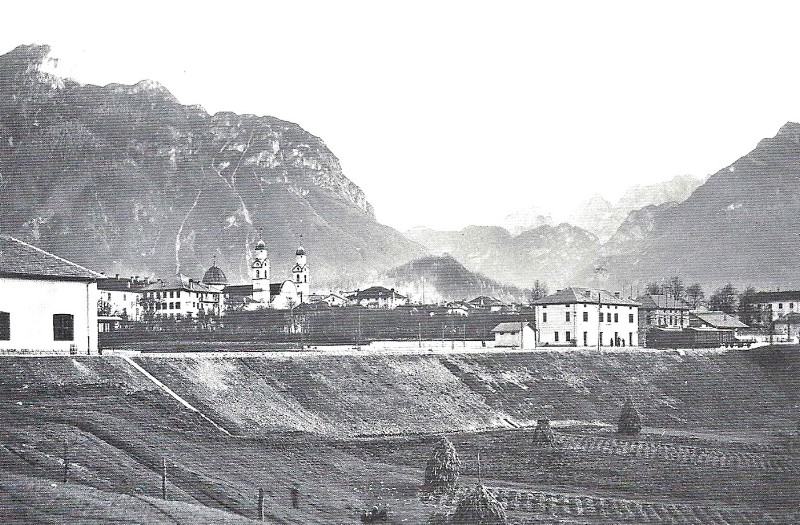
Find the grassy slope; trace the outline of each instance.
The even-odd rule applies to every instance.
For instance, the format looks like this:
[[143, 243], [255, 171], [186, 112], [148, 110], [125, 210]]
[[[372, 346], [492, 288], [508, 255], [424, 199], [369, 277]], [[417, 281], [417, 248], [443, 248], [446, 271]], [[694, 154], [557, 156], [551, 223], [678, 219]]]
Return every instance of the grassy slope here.
[[649, 426], [680, 428], [796, 430], [794, 408], [800, 401], [797, 376], [800, 371], [800, 358], [791, 350], [765, 350], [712, 355], [644, 354], [537, 353], [517, 354], [428, 356], [307, 357], [294, 361], [251, 358], [199, 358], [169, 359], [143, 357], [138, 360], [158, 377], [212, 415], [242, 433], [258, 435], [270, 431], [305, 431], [330, 435], [352, 435], [474, 430], [503, 424], [505, 417], [522, 424], [539, 418], [616, 421], [623, 398], [632, 395]]

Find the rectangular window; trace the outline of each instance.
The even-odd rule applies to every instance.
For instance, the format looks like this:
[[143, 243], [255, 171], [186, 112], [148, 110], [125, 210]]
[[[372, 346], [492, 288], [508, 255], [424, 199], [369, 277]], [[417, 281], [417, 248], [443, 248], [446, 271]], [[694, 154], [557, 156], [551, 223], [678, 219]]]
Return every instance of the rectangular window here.
[[604, 346], [603, 343], [603, 332], [600, 332], [599, 335], [599, 342], [600, 346]]
[[583, 314], [583, 320], [584, 322], [588, 322], [588, 312], [584, 311]]
[[181, 303], [179, 302], [175, 302], [175, 309], [180, 309], [180, 307]]
[[603, 322], [604, 318], [604, 315], [601, 311], [599, 314], [599, 322]]
[[567, 311], [566, 314], [566, 322], [570, 322], [570, 316], [571, 312]]
[[6, 341], [10, 340], [10, 312], [0, 312], [0, 340]]
[[542, 322], [545, 323], [547, 322], [547, 312], [543, 312], [542, 315]]
[[588, 332], [583, 331], [583, 344], [584, 346], [588, 346]]
[[53, 327], [54, 341], [74, 341], [74, 316], [71, 314], [53, 314]]
[[629, 332], [629, 346], [633, 346], [633, 333], [631, 332]]
[[778, 309], [782, 309], [783, 308], [783, 304], [782, 303], [778, 303]]
[[176, 298], [180, 298], [180, 290], [179, 290], [177, 291], [176, 292]]
[[634, 321], [634, 314], [629, 314], [629, 323], [633, 323]]
[[611, 321], [611, 313], [607, 313], [607, 318], [606, 322], [610, 323]]
[[554, 333], [554, 340], [555, 342], [559, 342], [559, 332], [557, 331], [555, 332]]
[[619, 322], [618, 319], [618, 313], [614, 313], [614, 323]]
[[566, 331], [565, 334], [565, 338], [566, 342], [570, 342], [571, 340], [571, 333], [570, 331]]

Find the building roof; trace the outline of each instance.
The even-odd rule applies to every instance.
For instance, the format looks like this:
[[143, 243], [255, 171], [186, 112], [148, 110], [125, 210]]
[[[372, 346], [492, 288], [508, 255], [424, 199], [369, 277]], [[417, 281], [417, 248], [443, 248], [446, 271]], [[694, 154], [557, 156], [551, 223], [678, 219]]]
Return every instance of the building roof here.
[[226, 276], [222, 269], [216, 266], [215, 262], [205, 273], [202, 279], [202, 283], [210, 285], [226, 285], [228, 281]]
[[181, 290], [214, 293], [220, 293], [219, 290], [212, 288], [207, 285], [192, 279], [182, 274], [178, 274], [168, 279], [164, 280], [160, 279], [143, 288], [143, 291]]
[[698, 311], [690, 313], [705, 323], [715, 328], [731, 329], [742, 328], [748, 328], [748, 325], [744, 324], [734, 317], [727, 314], [721, 311]]
[[566, 304], [584, 303], [591, 304], [598, 304], [598, 293], [600, 296], [600, 303], [608, 305], [639, 306], [639, 302], [621, 297], [606, 290], [592, 289], [580, 287], [570, 287], [558, 291], [534, 302], [535, 305]]
[[0, 234], [0, 276], [11, 276], [23, 278], [41, 278], [80, 281], [92, 281], [103, 279], [103, 275], [76, 264], [5, 234]]
[[528, 323], [520, 322], [501, 322], [496, 327], [491, 330], [492, 333], [501, 332], [508, 332], [515, 333], [520, 331], [521, 325], [526, 325], [533, 330], [533, 326]]
[[300, 256], [301, 255], [305, 255], [305, 251], [303, 247], [301, 246], [299, 246], [296, 251], [296, 255]]
[[354, 295], [355, 299], [359, 301], [365, 299], [381, 299], [393, 297], [399, 299], [405, 299], [405, 297], [393, 289], [388, 289], [381, 286], [375, 286], [362, 290], [358, 290]]
[[98, 283], [98, 290], [105, 291], [139, 292], [149, 285], [149, 281], [142, 280], [138, 280], [134, 278], [122, 278], [118, 277], [111, 277], [99, 280]]
[[484, 307], [488, 306], [503, 305], [503, 302], [495, 298], [487, 296], [479, 296], [469, 301], [469, 304], [476, 306], [480, 306]]
[[800, 301], [800, 291], [794, 291], [789, 290], [785, 291], [767, 291], [757, 292], [754, 297], [756, 303], [764, 303], [780, 301]]
[[252, 295], [253, 291], [253, 284], [243, 284], [241, 285], [229, 285], [225, 286], [224, 291], [226, 294], [247, 296]]
[[280, 294], [283, 283], [270, 283], [269, 287], [270, 295], [271, 296], [275, 296]]
[[658, 309], [665, 309], [690, 310], [690, 306], [682, 300], [661, 294], [648, 294], [637, 297], [637, 301], [641, 303], [640, 308], [647, 310]]

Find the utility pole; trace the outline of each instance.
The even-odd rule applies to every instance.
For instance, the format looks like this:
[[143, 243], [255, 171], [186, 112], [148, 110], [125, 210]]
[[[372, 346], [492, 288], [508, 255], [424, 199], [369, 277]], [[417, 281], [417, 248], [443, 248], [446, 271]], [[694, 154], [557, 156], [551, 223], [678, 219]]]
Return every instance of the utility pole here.
[[418, 340], [419, 348], [423, 347], [422, 346], [421, 339], [421, 322], [419, 322], [418, 325]]
[[167, 480], [167, 467], [166, 458], [162, 456], [162, 499], [167, 501], [167, 488], [166, 484]]
[[597, 349], [600, 353], [601, 343], [601, 330], [602, 326], [601, 294], [598, 289], [598, 330]]
[[442, 323], [441, 342], [442, 348], [444, 348], [445, 334], [445, 325], [446, 324]]
[[68, 442], [66, 437], [63, 443], [63, 481], [65, 484], [68, 480], [69, 463], [68, 448]]

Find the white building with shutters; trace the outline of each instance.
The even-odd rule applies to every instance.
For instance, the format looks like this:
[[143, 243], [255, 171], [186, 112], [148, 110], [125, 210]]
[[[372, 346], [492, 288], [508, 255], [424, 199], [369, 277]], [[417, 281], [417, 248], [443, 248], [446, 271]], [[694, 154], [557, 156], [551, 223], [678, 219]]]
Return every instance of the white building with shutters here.
[[614, 347], [639, 347], [638, 335], [639, 317], [638, 313], [639, 303], [631, 299], [623, 298], [619, 292], [613, 293], [605, 290], [571, 287], [556, 292], [535, 302], [537, 346]]
[[93, 355], [98, 353], [97, 338], [97, 305], [99, 297], [97, 282], [104, 276], [7, 235], [0, 235], [0, 353], [17, 355], [36, 354], [77, 355]]

